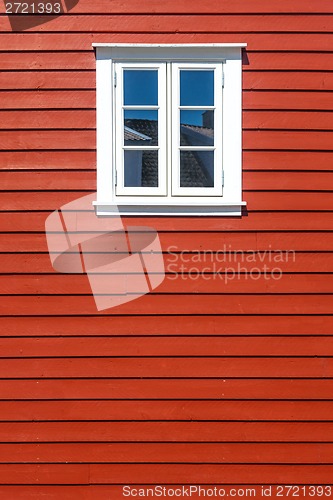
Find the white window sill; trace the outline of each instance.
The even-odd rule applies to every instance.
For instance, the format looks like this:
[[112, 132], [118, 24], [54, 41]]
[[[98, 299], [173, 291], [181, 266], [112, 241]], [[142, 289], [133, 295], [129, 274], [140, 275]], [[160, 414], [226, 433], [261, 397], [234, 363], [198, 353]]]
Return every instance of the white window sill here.
[[97, 216], [111, 216], [118, 213], [121, 215], [132, 216], [208, 216], [242, 216], [242, 207], [246, 206], [246, 201], [236, 202], [226, 202], [219, 205], [215, 204], [195, 205], [169, 205], [148, 205], [144, 204], [126, 205], [117, 205], [106, 202], [106, 203], [95, 201], [97, 202], [93, 202]]

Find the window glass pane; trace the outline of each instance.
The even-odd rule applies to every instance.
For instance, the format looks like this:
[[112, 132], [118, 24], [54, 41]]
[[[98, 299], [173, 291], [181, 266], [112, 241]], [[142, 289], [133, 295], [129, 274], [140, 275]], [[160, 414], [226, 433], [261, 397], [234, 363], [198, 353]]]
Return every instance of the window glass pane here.
[[214, 70], [180, 70], [180, 106], [214, 106]]
[[180, 151], [180, 187], [214, 187], [214, 151]]
[[131, 70], [126, 69], [124, 72], [124, 105], [158, 105], [158, 70], [139, 70], [135, 69]]
[[129, 146], [153, 146], [158, 145], [158, 110], [124, 110], [124, 145]]
[[158, 150], [124, 150], [124, 187], [158, 187]]
[[180, 146], [214, 146], [214, 110], [203, 111], [205, 110], [182, 110], [180, 113]]

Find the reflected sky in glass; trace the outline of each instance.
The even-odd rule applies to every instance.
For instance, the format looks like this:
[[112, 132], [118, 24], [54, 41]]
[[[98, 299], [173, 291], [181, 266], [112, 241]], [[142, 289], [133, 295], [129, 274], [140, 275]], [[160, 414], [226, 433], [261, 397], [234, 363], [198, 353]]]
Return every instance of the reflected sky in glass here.
[[127, 70], [124, 70], [124, 105], [158, 105], [158, 70], [139, 70], [135, 69]]
[[180, 70], [180, 106], [214, 106], [214, 70]]
[[158, 115], [158, 111], [156, 110], [136, 110], [126, 109], [124, 112], [124, 118], [127, 119], [138, 119], [153, 120], [157, 120]]
[[214, 128], [214, 110], [180, 110], [180, 118], [181, 124], [186, 124], [196, 126], [206, 127], [210, 128]]

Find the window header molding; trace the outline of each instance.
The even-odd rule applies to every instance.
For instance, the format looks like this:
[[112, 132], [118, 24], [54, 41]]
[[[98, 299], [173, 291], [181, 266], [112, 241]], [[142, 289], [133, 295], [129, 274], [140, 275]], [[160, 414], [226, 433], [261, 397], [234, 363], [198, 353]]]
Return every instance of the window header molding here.
[[119, 47], [123, 48], [135, 47], [144, 48], [148, 47], [165, 48], [170, 48], [174, 47], [176, 48], [185, 47], [189, 47], [189, 48], [193, 47], [197, 48], [204, 47], [214, 48], [215, 47], [219, 48], [228, 47], [246, 47], [248, 43], [211, 43], [181, 44], [146, 44], [134, 43], [130, 44], [126, 43], [92, 43], [92, 47]]
[[128, 60], [137, 58], [140, 53], [141, 60], [152, 60], [167, 61], [171, 60], [175, 61], [184, 59], [189, 60], [206, 60], [204, 61], [215, 60], [222, 61], [226, 59], [239, 59], [240, 51], [248, 45], [245, 43], [226, 43], [220, 44], [216, 43], [206, 44], [123, 44], [101, 43], [93, 43], [92, 45], [96, 52], [97, 60], [110, 59], [121, 59]]

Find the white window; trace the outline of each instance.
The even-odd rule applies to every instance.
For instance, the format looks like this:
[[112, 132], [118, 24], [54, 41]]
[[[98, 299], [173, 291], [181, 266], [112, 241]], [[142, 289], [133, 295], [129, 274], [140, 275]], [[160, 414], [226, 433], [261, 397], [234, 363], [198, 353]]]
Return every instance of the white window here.
[[98, 215], [112, 214], [116, 206], [121, 213], [136, 215], [149, 214], [158, 215], [241, 215], [242, 195], [241, 90], [241, 48], [246, 44], [170, 45], [121, 45], [95, 44], [97, 60], [97, 193], [96, 210]]

